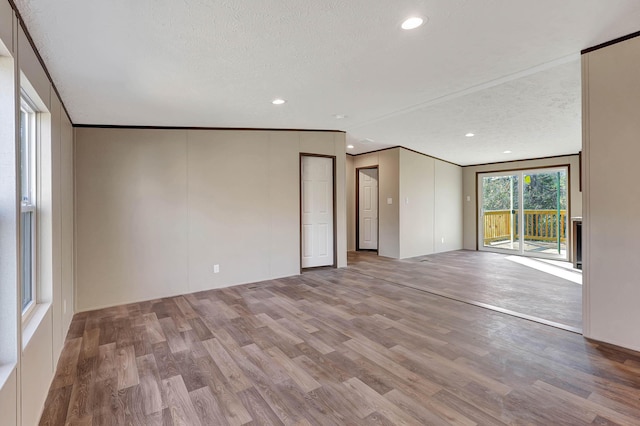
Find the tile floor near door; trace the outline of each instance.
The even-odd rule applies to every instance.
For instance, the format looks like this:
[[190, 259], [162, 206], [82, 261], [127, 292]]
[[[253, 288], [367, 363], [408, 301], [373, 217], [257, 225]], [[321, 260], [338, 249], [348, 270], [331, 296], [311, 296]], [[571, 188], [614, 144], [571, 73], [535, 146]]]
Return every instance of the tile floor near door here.
[[[356, 256], [348, 269], [315, 271], [299, 276], [80, 313], [74, 317], [40, 423], [44, 425], [85, 424], [104, 425], [269, 425], [292, 424], [331, 425], [409, 424], [414, 425], [478, 424], [487, 425], [516, 424], [557, 425], [606, 424], [637, 425], [640, 418], [640, 354], [585, 340], [581, 335], [464, 303], [392, 282], [398, 278], [410, 280], [420, 262], [388, 261]], [[456, 256], [453, 252], [446, 274], [451, 282], [473, 282], [465, 264], [455, 268]], [[477, 267], [489, 269], [494, 257], [478, 256]]]

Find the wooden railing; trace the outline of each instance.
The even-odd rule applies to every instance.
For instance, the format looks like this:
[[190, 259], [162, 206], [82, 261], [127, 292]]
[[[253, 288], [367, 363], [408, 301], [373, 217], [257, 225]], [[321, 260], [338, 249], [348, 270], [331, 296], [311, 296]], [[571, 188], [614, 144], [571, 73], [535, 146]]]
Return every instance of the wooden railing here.
[[[558, 210], [524, 210], [524, 239], [531, 241], [547, 241], [552, 242], [557, 240], [559, 232], [560, 240], [563, 244], [566, 240], [567, 225], [566, 210], [560, 210], [560, 219], [557, 223]], [[512, 215], [510, 210], [484, 211], [484, 244], [487, 245], [493, 242], [510, 240], [513, 228], [513, 234], [514, 240], [517, 240], [519, 236], [519, 215], [516, 213]], [[512, 229], [512, 220], [515, 220], [514, 226]]]
[[[510, 210], [499, 210], [495, 211], [484, 211], [484, 244], [486, 245], [492, 242], [509, 240], [511, 236], [512, 224], [512, 215]], [[513, 227], [514, 239], [516, 231]]]

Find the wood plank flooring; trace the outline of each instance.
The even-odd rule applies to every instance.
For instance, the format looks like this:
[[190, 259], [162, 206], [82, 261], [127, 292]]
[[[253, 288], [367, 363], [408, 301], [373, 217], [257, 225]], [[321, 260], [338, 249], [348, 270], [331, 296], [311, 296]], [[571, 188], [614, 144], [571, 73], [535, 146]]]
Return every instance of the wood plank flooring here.
[[581, 285], [535, 269], [508, 260], [508, 256], [495, 253], [460, 250], [419, 257], [400, 261], [388, 258], [380, 257], [370, 252], [349, 252], [349, 263], [351, 268], [364, 274], [383, 278], [392, 282], [452, 298], [498, 309], [581, 333], [582, 329], [582, 289]]
[[[80, 313], [74, 317], [40, 423], [44, 425], [345, 425], [490, 425], [513, 424], [556, 425], [640, 425], [640, 354], [588, 341], [577, 334], [434, 295], [384, 280], [391, 266], [362, 275], [357, 268], [315, 271], [299, 276]], [[398, 261], [395, 273], [399, 274], [406, 265]]]

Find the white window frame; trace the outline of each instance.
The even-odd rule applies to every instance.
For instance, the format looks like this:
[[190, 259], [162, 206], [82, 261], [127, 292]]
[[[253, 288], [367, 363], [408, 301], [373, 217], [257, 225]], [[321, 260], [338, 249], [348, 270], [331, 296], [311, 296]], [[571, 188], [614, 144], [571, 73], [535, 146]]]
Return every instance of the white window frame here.
[[[481, 172], [477, 172], [477, 198], [478, 202], [477, 209], [477, 246], [479, 251], [483, 251], [530, 257], [541, 258], [564, 261], [569, 261], [570, 257], [571, 226], [570, 225], [571, 195], [570, 166], [562, 164], [535, 168], [499, 171]], [[565, 244], [565, 255], [560, 255], [526, 251], [524, 248], [525, 225], [523, 220], [520, 220], [518, 228], [519, 240], [519, 247], [517, 250], [511, 249], [495, 248], [484, 246], [483, 242], [484, 238], [483, 219], [484, 214], [483, 205], [483, 177], [496, 177], [508, 175], [514, 175], [519, 177], [520, 186], [524, 180], [524, 176], [529, 174], [555, 172], [562, 171], [566, 173], [567, 185], [567, 202], [565, 230], [566, 239]], [[524, 194], [522, 185], [519, 190], [518, 197], [519, 213], [522, 218], [524, 211]]]
[[[38, 146], [37, 111], [30, 99], [22, 92], [20, 105], [21, 117], [20, 147], [21, 151], [20, 168], [20, 194], [21, 198], [20, 205], [20, 265], [21, 275], [20, 296], [23, 323], [27, 322], [33, 313], [38, 302], [37, 255], [38, 251], [37, 226], [37, 165]], [[25, 242], [23, 238], [24, 222], [24, 213], [30, 213], [31, 238], [30, 243], [30, 254], [31, 300], [23, 306], [23, 299], [25, 260], [23, 255]], [[27, 119], [25, 124], [26, 150], [26, 163], [22, 157], [23, 142], [22, 123], [22, 113]]]

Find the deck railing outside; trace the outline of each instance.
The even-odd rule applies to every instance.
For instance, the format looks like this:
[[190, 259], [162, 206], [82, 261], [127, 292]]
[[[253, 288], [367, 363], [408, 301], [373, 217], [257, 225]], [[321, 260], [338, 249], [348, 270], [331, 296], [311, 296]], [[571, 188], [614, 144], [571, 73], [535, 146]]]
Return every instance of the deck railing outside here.
[[[559, 232], [561, 242], [566, 242], [566, 234], [567, 230], [566, 221], [566, 210], [560, 210], [559, 224], [557, 220], [558, 214], [558, 210], [531, 210], [524, 210], [524, 239], [530, 241], [547, 241], [552, 242], [557, 240]], [[513, 215], [510, 210], [484, 211], [484, 244], [487, 245], [493, 242], [510, 240], [512, 231], [515, 241], [519, 236], [519, 216], [516, 209]], [[515, 220], [514, 226], [512, 229], [512, 220]]]

